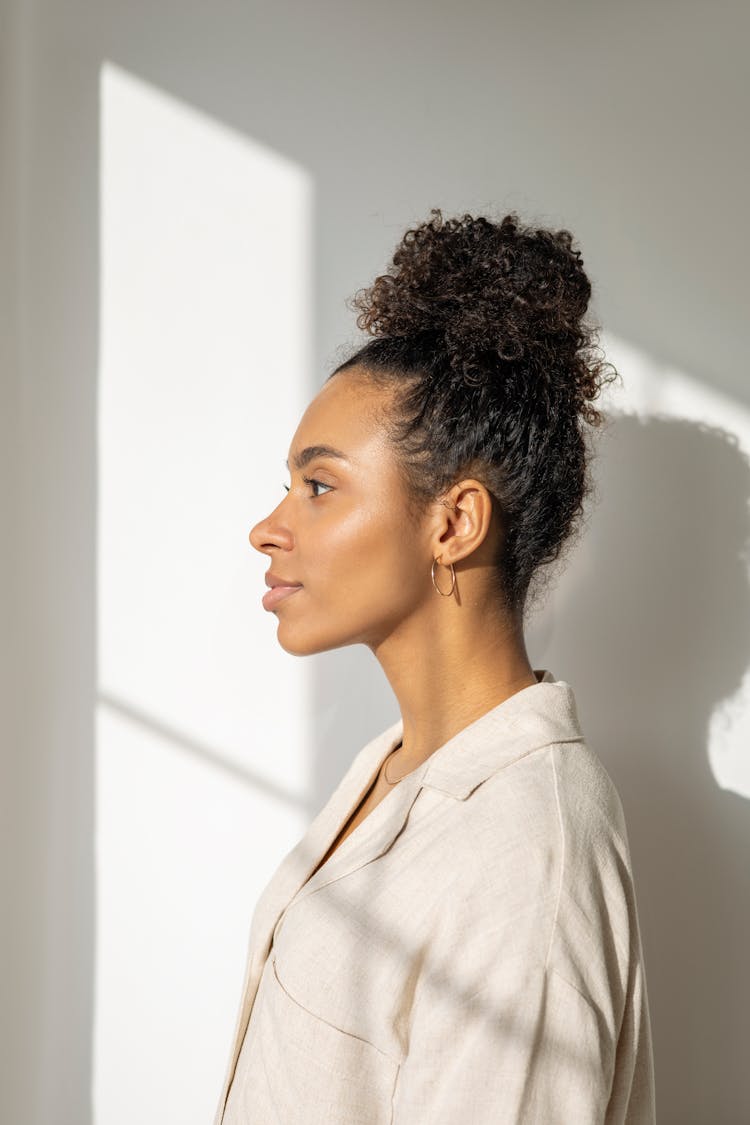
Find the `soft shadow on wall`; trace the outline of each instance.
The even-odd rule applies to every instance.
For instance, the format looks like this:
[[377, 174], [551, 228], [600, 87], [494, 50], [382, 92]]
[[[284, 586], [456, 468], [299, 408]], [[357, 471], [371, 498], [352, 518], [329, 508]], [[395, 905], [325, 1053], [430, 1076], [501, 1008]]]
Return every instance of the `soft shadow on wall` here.
[[750, 1119], [750, 1098], [743, 1050], [750, 1032], [750, 981], [745, 968], [750, 939], [750, 898], [746, 859], [750, 851], [750, 704], [745, 691], [750, 660], [750, 591], [747, 559], [750, 464], [734, 433], [680, 418], [619, 414], [602, 444], [597, 474], [600, 499], [590, 519], [577, 567], [561, 582], [556, 598], [554, 666], [565, 666], [565, 678], [578, 685], [583, 728], [619, 787], [627, 818], [636, 882], [652, 1019], [659, 1113], [663, 1121], [732, 1123]]

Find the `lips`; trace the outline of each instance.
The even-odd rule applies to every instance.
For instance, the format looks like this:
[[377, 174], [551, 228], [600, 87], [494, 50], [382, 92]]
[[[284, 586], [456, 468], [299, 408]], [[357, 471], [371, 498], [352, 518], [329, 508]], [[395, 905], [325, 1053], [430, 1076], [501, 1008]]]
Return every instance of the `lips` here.
[[273, 610], [282, 601], [291, 596], [303, 588], [301, 584], [290, 585], [274, 584], [266, 593], [262, 599], [262, 605], [267, 610]]
[[276, 575], [269, 571], [265, 574], [265, 583], [270, 587], [284, 586], [285, 587], [297, 587], [302, 584], [289, 579], [286, 579]]

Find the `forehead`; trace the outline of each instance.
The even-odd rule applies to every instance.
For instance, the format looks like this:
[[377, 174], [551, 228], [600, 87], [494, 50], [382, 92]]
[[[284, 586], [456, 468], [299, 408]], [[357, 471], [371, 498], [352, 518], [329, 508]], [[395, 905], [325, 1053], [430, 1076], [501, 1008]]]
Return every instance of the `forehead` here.
[[388, 397], [385, 391], [362, 378], [340, 372], [328, 380], [303, 413], [290, 446], [290, 458], [302, 451], [305, 447], [324, 444], [340, 450], [350, 461], [353, 466], [389, 455], [386, 435], [381, 418], [381, 413], [387, 404]]

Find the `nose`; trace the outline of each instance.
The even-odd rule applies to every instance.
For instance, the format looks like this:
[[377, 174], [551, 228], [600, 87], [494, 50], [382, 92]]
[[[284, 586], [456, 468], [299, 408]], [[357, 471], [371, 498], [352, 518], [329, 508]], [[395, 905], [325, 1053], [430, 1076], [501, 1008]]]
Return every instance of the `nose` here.
[[252, 527], [248, 537], [250, 545], [259, 552], [268, 554], [268, 549], [275, 546], [287, 550], [292, 546], [292, 537], [289, 529], [280, 524], [276, 517], [279, 508]]

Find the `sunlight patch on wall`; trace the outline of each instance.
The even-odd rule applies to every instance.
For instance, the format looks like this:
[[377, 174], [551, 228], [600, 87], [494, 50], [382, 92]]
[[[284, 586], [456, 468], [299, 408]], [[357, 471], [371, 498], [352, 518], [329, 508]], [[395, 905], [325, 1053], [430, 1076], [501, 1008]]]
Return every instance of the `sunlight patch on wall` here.
[[151, 1121], [204, 1122], [212, 1117], [220, 1090], [239, 996], [251, 911], [269, 875], [309, 821], [306, 793], [311, 767], [307, 667], [281, 649], [275, 638], [277, 617], [260, 606], [268, 560], [249, 547], [248, 530], [282, 499], [290, 439], [310, 396], [312, 183], [304, 169], [106, 61], [101, 71], [101, 329], [98, 431], [98, 644], [100, 702], [97, 717], [97, 945], [93, 1119], [103, 1125]]

